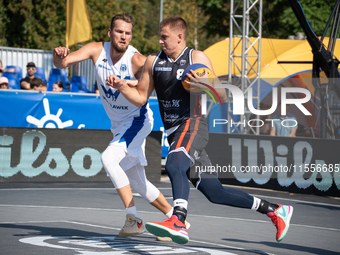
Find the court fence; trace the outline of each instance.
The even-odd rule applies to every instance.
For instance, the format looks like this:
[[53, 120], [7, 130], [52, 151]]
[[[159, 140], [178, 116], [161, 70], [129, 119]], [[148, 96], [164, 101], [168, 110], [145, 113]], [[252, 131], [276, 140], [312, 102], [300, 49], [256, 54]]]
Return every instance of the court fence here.
[[[4, 68], [7, 66], [18, 66], [22, 69], [24, 78], [26, 75], [26, 66], [28, 62], [34, 62], [37, 67], [43, 68], [45, 72], [45, 76], [48, 82], [50, 73], [52, 68], [56, 68], [53, 63], [53, 50], [45, 50], [31, 49], [8, 47], [0, 47], [0, 60], [2, 61]], [[72, 66], [66, 70], [70, 81], [72, 76], [83, 76], [87, 78], [88, 84], [90, 91], [94, 88], [92, 87], [95, 83], [95, 70], [93, 65], [92, 60], [86, 60]]]

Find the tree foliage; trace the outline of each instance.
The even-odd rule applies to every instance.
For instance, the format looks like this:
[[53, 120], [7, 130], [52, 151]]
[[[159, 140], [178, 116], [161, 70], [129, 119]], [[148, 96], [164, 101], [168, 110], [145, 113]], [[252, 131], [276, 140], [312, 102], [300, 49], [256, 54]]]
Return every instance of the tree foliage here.
[[[302, 29], [287, 0], [263, 0], [263, 37], [286, 39], [289, 35], [294, 35], [298, 32], [302, 32]], [[229, 37], [230, 1], [216, 0], [199, 0], [199, 6], [201, 7], [208, 19], [204, 27], [210, 37], [216, 35], [227, 37]], [[312, 28], [317, 35], [321, 36], [336, 0], [301, 0], [299, 1]], [[243, 1], [241, 0], [234, 0], [235, 7], [239, 5], [242, 7]], [[254, 18], [250, 13], [250, 19]], [[240, 7], [236, 10], [243, 10]], [[238, 31], [237, 30], [234, 26], [234, 31]]]
[[148, 14], [148, 9], [151, 9], [151, 4], [147, 1], [135, 0], [125, 1], [121, 0], [116, 1], [106, 0], [101, 1], [93, 0], [87, 0], [87, 4], [93, 33], [92, 38], [93, 41], [109, 41], [108, 32], [111, 24], [111, 20], [114, 15], [118, 13], [127, 13], [131, 15], [134, 19], [133, 40], [132, 38], [131, 44], [135, 47], [142, 52], [147, 52], [153, 45], [145, 36], [147, 24]]
[[[336, 1], [334, 0], [299, 0], [300, 3], [304, 11], [306, 17], [311, 27], [317, 36], [321, 36], [324, 30], [333, 8]], [[273, 3], [274, 9], [280, 14], [276, 24], [283, 28], [279, 30], [278, 29], [274, 30], [275, 23], [272, 23], [271, 30], [273, 30], [275, 37], [286, 38], [290, 35], [294, 35], [298, 32], [302, 32], [302, 29], [293, 11], [288, 4], [286, 0], [275, 0]], [[278, 8], [283, 6], [286, 8], [281, 9]], [[328, 36], [330, 33], [330, 29], [327, 34]]]
[[56, 45], [60, 45], [65, 39], [64, 31], [59, 28], [65, 28], [65, 4], [59, 1], [47, 0], [42, 1], [26, 0], [4, 0], [0, 2], [2, 6], [1, 11], [4, 15], [1, 19], [4, 23], [0, 27], [1, 45], [7, 45], [13, 47], [44, 49], [49, 49]]
[[[66, 6], [65, 1], [42, 0], [0, 0], [0, 45], [14, 47], [52, 50], [56, 46], [65, 45], [66, 19]], [[92, 27], [92, 41], [108, 41], [108, 32], [112, 16], [118, 13], [127, 12], [134, 17], [135, 24], [133, 34], [132, 45], [145, 55], [161, 50], [158, 41], [158, 27], [160, 20], [160, 0], [100, 0], [86, 0]], [[230, 1], [220, 0], [163, 0], [163, 18], [175, 15], [181, 16], [187, 21], [188, 27], [187, 45], [202, 51], [219, 40], [229, 36]], [[287, 0], [263, 0], [263, 37], [278, 38], [286, 38], [290, 35], [294, 35], [302, 30], [296, 18], [289, 5]], [[321, 35], [326, 24], [335, 0], [300, 0], [308, 21], [317, 35]], [[77, 49], [77, 45], [71, 47], [71, 51]], [[242, 4], [242, 0], [234, 2]], [[254, 20], [253, 15], [249, 17]]]
[[204, 14], [207, 18], [207, 20], [203, 27], [209, 37], [212, 37], [218, 35], [222, 37], [229, 37], [229, 30], [230, 8], [230, 1], [218, 0], [199, 0], [199, 6], [203, 11]]

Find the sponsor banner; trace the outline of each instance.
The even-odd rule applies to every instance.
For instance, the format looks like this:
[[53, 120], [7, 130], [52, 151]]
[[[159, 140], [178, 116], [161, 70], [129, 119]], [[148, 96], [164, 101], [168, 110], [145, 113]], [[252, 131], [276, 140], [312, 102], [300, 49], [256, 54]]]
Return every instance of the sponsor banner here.
[[246, 135], [210, 133], [209, 142], [206, 149], [212, 164], [210, 167], [196, 166], [191, 171], [216, 172], [223, 184], [236, 184], [246, 186], [258, 187], [295, 192], [325, 195], [340, 196], [340, 161], [337, 150], [340, 146], [340, 140], [298, 138]]
[[0, 94], [0, 99], [3, 105], [7, 107], [1, 107], [0, 112], [0, 126], [5, 127], [18, 127], [41, 128], [76, 129], [110, 129], [110, 121], [106, 114], [98, 96], [92, 96], [71, 94], [41, 93], [36, 93], [1, 91]]
[[[99, 95], [93, 94], [59, 93], [39, 93], [35, 91], [15, 91], [7, 90], [5, 91], [0, 91], [0, 101], [2, 105], [0, 109], [0, 127], [14, 127], [37, 128], [77, 129], [98, 129], [109, 130], [111, 126], [110, 121], [106, 114], [101, 102]], [[154, 122], [153, 131], [164, 131], [163, 124], [160, 117], [158, 104], [158, 100], [154, 98], [149, 98], [149, 104], [154, 116]], [[162, 145], [162, 156], [166, 157], [168, 150], [168, 146], [166, 140], [165, 132], [163, 132]]]
[[[109, 130], [111, 126], [110, 121], [105, 112], [100, 99], [99, 95], [89, 94], [61, 93], [41, 93], [30, 91], [19, 92], [17, 91], [0, 91], [0, 99], [2, 106], [0, 109], [0, 126], [5, 127], [21, 127], [38, 128], [81, 129], [104, 129]], [[154, 113], [155, 122], [153, 131], [159, 131], [163, 125], [160, 119], [157, 99], [150, 99], [149, 102], [150, 107]]]
[[[47, 129], [9, 128], [0, 128], [0, 182], [86, 182], [90, 181], [99, 182], [111, 182], [101, 163], [101, 154], [106, 148], [112, 139], [112, 133], [108, 130]], [[148, 162], [146, 169], [148, 179], [153, 182], [159, 182], [161, 174], [161, 142], [162, 132], [153, 130], [146, 140], [146, 155]]]

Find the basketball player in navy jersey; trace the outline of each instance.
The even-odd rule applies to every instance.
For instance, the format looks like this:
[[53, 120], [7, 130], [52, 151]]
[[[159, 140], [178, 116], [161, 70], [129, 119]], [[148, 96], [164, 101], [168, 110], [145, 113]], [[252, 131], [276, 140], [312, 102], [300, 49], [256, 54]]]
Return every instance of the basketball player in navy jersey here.
[[[119, 90], [129, 101], [137, 106], [143, 106], [154, 89], [157, 94], [162, 120], [167, 133], [170, 146], [165, 168], [172, 185], [174, 204], [173, 216], [163, 222], [147, 222], [146, 227], [148, 231], [157, 236], [169, 237], [175, 242], [183, 244], [190, 240], [184, 223], [187, 215], [188, 202], [190, 185], [188, 178], [194, 186], [204, 194], [208, 200], [214, 203], [243, 208], [252, 209], [269, 216], [277, 229], [276, 240], [281, 241], [287, 232], [294, 207], [278, 204], [273, 204], [248, 194], [238, 189], [223, 187], [215, 173], [190, 173], [190, 167], [197, 163], [206, 166], [211, 164], [207, 154], [204, 149], [208, 141], [208, 130], [205, 118], [201, 114], [200, 103], [200, 97], [192, 95], [184, 89], [181, 83], [183, 70], [193, 63], [203, 63], [213, 72], [215, 79], [219, 82], [213, 71], [211, 61], [202, 51], [194, 50], [186, 46], [187, 25], [181, 17], [173, 16], [164, 20], [160, 23], [159, 32], [162, 51], [147, 57], [142, 76], [137, 85], [137, 89], [131, 88], [132, 84], [113, 75], [107, 78], [107, 84]], [[191, 80], [188, 84], [192, 83], [197, 84], [198, 77], [193, 71], [188, 75]], [[226, 100], [226, 93], [224, 89], [216, 89], [223, 102]], [[204, 82], [209, 80], [206, 71]]]
[[129, 14], [116, 14], [111, 21], [111, 26], [108, 32], [110, 42], [91, 42], [74, 52], [69, 53], [69, 49], [62, 47], [54, 48], [54, 62], [55, 66], [62, 69], [87, 59], [92, 60], [96, 70], [96, 79], [101, 99], [105, 110], [111, 121], [111, 130], [113, 134], [113, 139], [103, 153], [101, 158], [104, 167], [115, 187], [125, 207], [126, 213], [126, 220], [125, 224], [119, 233], [120, 237], [127, 237], [137, 235], [143, 233], [145, 229], [143, 221], [139, 218], [133, 199], [131, 188], [138, 192], [143, 198], [162, 212], [169, 218], [172, 216], [172, 207], [156, 187], [147, 180], [144, 167], [146, 163], [144, 150], [145, 146], [145, 138], [151, 132], [153, 123], [152, 112], [146, 102], [142, 107], [137, 107], [126, 100], [123, 95], [111, 87], [106, 86], [106, 77], [112, 74], [128, 79], [135, 80], [140, 78], [144, 62], [146, 58], [136, 50], [133, 46], [129, 45], [132, 38], [133, 24], [133, 19]]

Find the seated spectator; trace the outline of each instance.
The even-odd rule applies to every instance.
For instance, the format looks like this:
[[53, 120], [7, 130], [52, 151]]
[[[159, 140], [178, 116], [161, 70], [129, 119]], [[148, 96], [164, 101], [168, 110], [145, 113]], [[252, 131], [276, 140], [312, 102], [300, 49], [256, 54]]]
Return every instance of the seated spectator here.
[[2, 61], [0, 59], [0, 77], [2, 77], [2, 73], [5, 72], [9, 72], [14, 73], [15, 71], [15, 69], [14, 68], [4, 69]]
[[[258, 116], [254, 114], [253, 113], [250, 117], [250, 120], [259, 119], [254, 125], [259, 125], [260, 127], [260, 129], [259, 130], [261, 135], [268, 135], [270, 134], [271, 126], [269, 119], [271, 119], [271, 115], [260, 115]], [[260, 110], [267, 110], [271, 107], [261, 102], [260, 105]]]
[[[298, 126], [298, 124], [297, 120], [295, 116], [289, 112], [289, 105], [286, 105], [286, 115], [281, 114], [273, 116], [272, 124], [270, 132], [270, 136], [278, 136], [295, 137]], [[281, 110], [281, 107], [278, 108]]]
[[54, 83], [53, 86], [53, 92], [62, 92], [64, 88], [63, 86], [63, 82], [59, 81], [58, 81]]
[[36, 90], [40, 92], [47, 91], [47, 86], [42, 79], [38, 78], [39, 77], [35, 77], [31, 80], [30, 84], [30, 88], [33, 90]]
[[0, 89], [9, 89], [9, 82], [7, 77], [0, 77]]
[[27, 67], [27, 76], [24, 78], [20, 80], [20, 83], [21, 89], [25, 89], [27, 90], [31, 89], [30, 83], [35, 76], [34, 75], [36, 72], [36, 67], [34, 63], [33, 62], [29, 62], [26, 67]]

